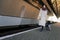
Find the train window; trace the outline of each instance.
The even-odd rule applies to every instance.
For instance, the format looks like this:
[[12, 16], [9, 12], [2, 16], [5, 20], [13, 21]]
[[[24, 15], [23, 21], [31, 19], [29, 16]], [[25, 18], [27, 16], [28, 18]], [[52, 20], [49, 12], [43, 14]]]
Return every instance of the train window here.
[[21, 9], [21, 15], [19, 16], [24, 17], [24, 15], [26, 11], [26, 10], [25, 6], [22, 6]]

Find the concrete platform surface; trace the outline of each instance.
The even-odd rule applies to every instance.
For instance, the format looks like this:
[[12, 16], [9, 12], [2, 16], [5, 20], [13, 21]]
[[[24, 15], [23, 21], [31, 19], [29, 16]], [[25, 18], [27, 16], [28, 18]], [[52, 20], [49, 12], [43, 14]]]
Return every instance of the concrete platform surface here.
[[18, 35], [16, 35], [16, 36], [4, 39], [2, 40], [60, 40], [60, 23], [55, 23], [57, 24], [51, 25], [51, 31], [49, 31], [43, 30], [42, 32], [38, 31], [41, 29], [38, 29], [25, 33]]

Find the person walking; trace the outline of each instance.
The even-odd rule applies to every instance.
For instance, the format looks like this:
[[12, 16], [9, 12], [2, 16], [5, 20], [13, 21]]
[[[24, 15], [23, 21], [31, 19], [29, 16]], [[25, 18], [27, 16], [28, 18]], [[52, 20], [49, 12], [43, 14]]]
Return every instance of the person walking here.
[[39, 20], [38, 26], [39, 25], [42, 27], [41, 30], [42, 31], [46, 24], [47, 16], [48, 10], [47, 10], [45, 5], [44, 4], [42, 8], [40, 8], [39, 15], [38, 17], [40, 17]]
[[[38, 4], [39, 8], [40, 8], [38, 18], [39, 19], [38, 26], [42, 27], [40, 31], [42, 31], [45, 26], [46, 30], [50, 30], [47, 22], [47, 16], [48, 10], [46, 6], [42, 1], [43, 0], [34, 0], [34, 2]], [[47, 27], [46, 28], [46, 26], [47, 26]]]
[[[39, 15], [38, 16], [39, 20], [38, 24], [41, 28], [42, 27], [40, 31], [43, 31], [44, 26], [46, 29], [46, 30], [50, 31], [49, 26], [47, 24], [47, 16], [48, 10], [44, 3], [43, 4], [42, 0], [38, 0], [38, 3], [43, 6], [40, 7]], [[46, 28], [46, 26], [47, 26], [47, 27]]]

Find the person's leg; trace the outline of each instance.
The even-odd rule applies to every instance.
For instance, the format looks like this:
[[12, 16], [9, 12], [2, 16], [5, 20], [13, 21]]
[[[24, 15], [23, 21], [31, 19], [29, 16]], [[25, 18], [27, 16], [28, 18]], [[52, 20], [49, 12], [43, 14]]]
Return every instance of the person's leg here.
[[44, 26], [40, 26], [43, 27], [39, 30], [42, 31], [43, 31]]
[[50, 24], [46, 24], [45, 27], [47, 31], [50, 31], [50, 26], [49, 28]]

